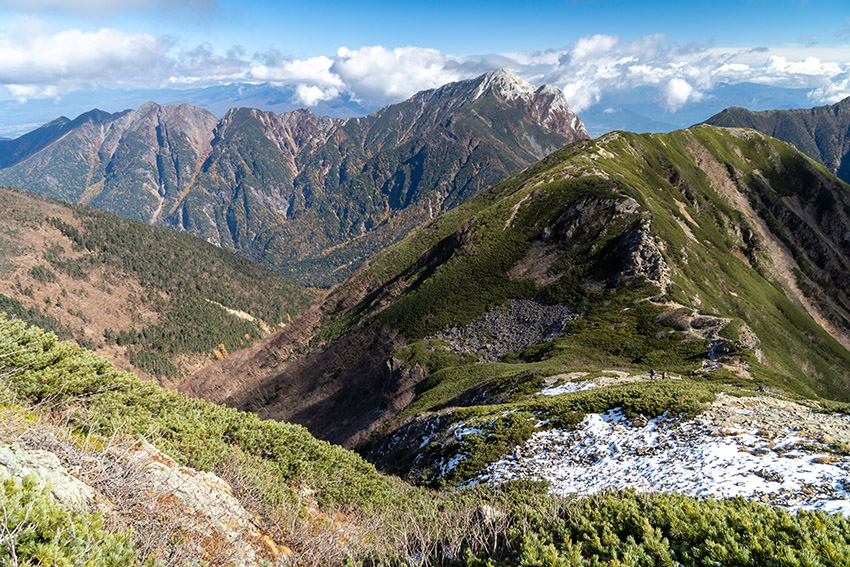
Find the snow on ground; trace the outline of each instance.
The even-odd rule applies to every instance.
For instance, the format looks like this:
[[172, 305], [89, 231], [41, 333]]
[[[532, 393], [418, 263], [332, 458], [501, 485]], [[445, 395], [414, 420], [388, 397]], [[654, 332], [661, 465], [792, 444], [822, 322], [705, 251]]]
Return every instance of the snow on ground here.
[[593, 380], [587, 380], [583, 381], [568, 381], [555, 386], [552, 386], [545, 388], [538, 393], [542, 395], [553, 396], [563, 394], [598, 388], [599, 387]]
[[[600, 414], [589, 414], [575, 430], [551, 430], [538, 432], [525, 444], [484, 471], [477, 481], [496, 483], [516, 478], [537, 478], [549, 481], [551, 492], [558, 494], [588, 494], [611, 488], [632, 488], [642, 491], [676, 492], [701, 497], [727, 497], [740, 496], [792, 509], [818, 509], [850, 515], [850, 458], [813, 449], [815, 429], [812, 424], [843, 435], [850, 429], [850, 417], [814, 414], [807, 408], [786, 402], [781, 408], [773, 407], [773, 402], [746, 402], [720, 395], [710, 409], [695, 420], [679, 423], [665, 415], [651, 420], [639, 419], [630, 422], [619, 408]], [[800, 408], [800, 420], [777, 422], [790, 419], [782, 413], [792, 406]], [[730, 423], [746, 427], [729, 429]]]
[[594, 378], [587, 379], [588, 372], [571, 372], [552, 376], [544, 380], [544, 388], [537, 393], [541, 395], [553, 396], [566, 393], [570, 393], [610, 386], [651, 380], [672, 379], [680, 379], [680, 376], [663, 377], [659, 374], [652, 377], [649, 373], [640, 373], [632, 375], [626, 372], [614, 370], [604, 370], [601, 375]]

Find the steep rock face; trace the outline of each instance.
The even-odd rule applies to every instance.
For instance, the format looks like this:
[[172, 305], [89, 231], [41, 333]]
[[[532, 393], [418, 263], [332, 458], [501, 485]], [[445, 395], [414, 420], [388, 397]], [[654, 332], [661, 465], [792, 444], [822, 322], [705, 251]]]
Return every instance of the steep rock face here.
[[158, 221], [163, 207], [177, 199], [181, 189], [191, 183], [209, 149], [216, 120], [211, 113], [185, 104], [161, 107], [153, 103], [147, 103], [135, 111], [110, 114], [94, 110], [64, 125], [57, 139], [24, 152], [26, 138], [44, 135], [37, 131], [7, 143], [2, 155], [17, 155], [17, 159], [4, 170], [3, 177], [7, 183], [21, 185], [31, 190], [73, 202], [88, 203], [132, 219], [150, 223]]
[[[850, 354], [842, 345], [850, 327], [843, 308], [848, 283], [838, 276], [850, 257], [844, 237], [850, 224], [850, 198], [844, 185], [787, 144], [750, 130], [704, 127], [662, 135], [610, 134], [596, 140], [575, 142], [446, 213], [379, 255], [309, 310], [309, 318], [269, 338], [261, 346], [211, 366], [179, 385], [183, 391], [276, 418], [304, 423], [319, 437], [358, 446], [368, 437], [383, 451], [395, 443], [395, 431], [417, 417], [482, 403], [499, 403], [551, 373], [597, 366], [641, 373], [669, 368], [681, 373], [727, 371], [757, 387], [786, 388], [811, 396], [815, 391], [837, 398], [846, 397]], [[575, 314], [542, 323], [531, 344], [519, 335], [513, 353], [495, 333], [501, 312], [516, 323], [538, 308], [510, 315], [518, 305], [538, 305], [541, 312]], [[685, 326], [681, 316], [662, 316], [675, 307], [692, 315]], [[390, 470], [396, 465], [375, 457]]]
[[344, 120], [319, 117], [304, 109], [280, 115], [251, 109], [232, 109], [220, 121], [205, 111], [185, 105], [161, 107], [149, 102], [139, 109], [111, 115], [96, 110], [73, 121], [61, 118], [22, 138], [0, 144], [0, 181], [71, 201], [88, 203], [136, 220], [187, 231], [310, 283], [326, 285], [342, 280], [369, 255], [406, 235], [410, 230], [572, 140], [590, 137], [579, 118], [570, 110], [562, 92], [548, 85], [536, 88], [508, 71], [497, 71], [420, 93], [401, 103], [382, 108], [369, 116]]
[[807, 155], [823, 164], [834, 174], [846, 182], [850, 183], [850, 97], [835, 104], [808, 109], [774, 110], [756, 112], [737, 107], [731, 107], [708, 119], [705, 123], [717, 126], [751, 128], [790, 143]]

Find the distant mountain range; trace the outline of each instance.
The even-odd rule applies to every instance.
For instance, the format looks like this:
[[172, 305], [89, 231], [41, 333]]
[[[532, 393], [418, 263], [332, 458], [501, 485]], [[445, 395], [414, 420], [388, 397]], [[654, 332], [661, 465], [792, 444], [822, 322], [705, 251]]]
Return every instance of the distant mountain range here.
[[[0, 113], [5, 119], [0, 125], [0, 136], [11, 138], [18, 137], [35, 129], [59, 116], [77, 116], [97, 107], [110, 113], [137, 108], [149, 101], [156, 101], [159, 105], [186, 104], [205, 109], [220, 118], [231, 108], [254, 108], [277, 113], [283, 113], [303, 108], [304, 104], [296, 96], [295, 87], [290, 85], [279, 86], [267, 83], [233, 83], [222, 85], [181, 89], [172, 88], [158, 89], [109, 89], [72, 92], [59, 99], [32, 99], [24, 103], [11, 100], [0, 101]], [[329, 101], [318, 101], [311, 109], [315, 114], [337, 118], [347, 118], [367, 115], [380, 107], [368, 105], [348, 97], [343, 96]]]
[[[206, 87], [126, 90], [116, 89], [72, 92], [59, 99], [33, 99], [23, 103], [11, 100], [0, 101], [0, 117], [6, 117], [0, 124], [0, 135], [11, 138], [22, 135], [61, 115], [77, 116], [95, 107], [111, 112], [137, 108], [150, 100], [162, 105], [185, 103], [208, 110], [220, 118], [231, 108], [244, 107], [283, 113], [304, 107], [292, 85], [233, 83]], [[620, 91], [604, 91], [598, 101], [581, 109], [580, 113], [590, 134], [595, 137], [614, 130], [625, 130], [639, 132], [666, 132], [698, 123], [730, 106], [744, 107], [753, 110], [802, 108], [811, 105], [810, 89], [781, 87], [752, 83], [719, 83], [690, 99], [682, 106], [675, 109], [668, 108], [662, 88], [647, 86]], [[334, 99], [318, 102], [309, 109], [317, 115], [343, 119], [365, 115], [378, 110], [378, 106], [370, 105], [344, 94]]]
[[548, 85], [536, 88], [508, 71], [499, 71], [420, 93], [406, 101], [380, 109], [365, 117], [346, 120], [320, 117], [305, 109], [279, 114], [244, 108], [229, 110], [220, 121], [210, 112], [184, 104], [163, 107], [149, 102], [137, 110], [110, 114], [95, 110], [71, 120], [61, 117], [20, 138], [0, 143], [0, 181], [75, 203], [87, 203], [132, 219], [186, 231], [265, 264], [303, 282], [325, 286], [341, 280], [371, 254], [406, 235], [410, 230], [571, 141], [589, 137], [580, 119], [570, 109], [562, 92]]
[[704, 123], [718, 126], [751, 128], [790, 143], [806, 154], [824, 165], [833, 173], [850, 184], [850, 97], [835, 104], [807, 109], [753, 111], [745, 108], [731, 107], [708, 119]]
[[779, 87], [749, 83], [728, 84], [722, 83], [716, 85], [699, 97], [690, 100], [674, 110], [668, 107], [662, 93], [655, 87], [644, 86], [619, 92], [604, 93], [598, 102], [581, 110], [581, 115], [591, 135], [595, 137], [614, 130], [623, 130], [637, 132], [668, 132], [698, 123], [730, 106], [739, 106], [757, 110], [798, 108], [810, 104], [809, 89]]

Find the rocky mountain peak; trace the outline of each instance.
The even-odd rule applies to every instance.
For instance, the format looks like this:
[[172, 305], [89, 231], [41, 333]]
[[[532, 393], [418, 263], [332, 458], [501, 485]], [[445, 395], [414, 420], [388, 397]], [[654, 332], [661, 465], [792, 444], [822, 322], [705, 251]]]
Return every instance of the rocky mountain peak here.
[[489, 72], [476, 79], [479, 83], [474, 95], [473, 100], [490, 95], [495, 95], [506, 100], [522, 99], [527, 100], [534, 96], [535, 92], [535, 88], [532, 84], [518, 76], [512, 71], [505, 69], [498, 69]]
[[152, 101], [148, 101], [139, 107], [136, 112], [140, 115], [147, 115], [156, 112], [162, 108], [160, 105]]
[[544, 84], [535, 91], [529, 103], [531, 107], [530, 112], [540, 124], [563, 135], [571, 135], [578, 139], [589, 139], [590, 137], [582, 121], [571, 109], [563, 92], [558, 88], [552, 85]]
[[584, 125], [577, 115], [571, 110], [564, 94], [558, 87], [548, 84], [536, 87], [512, 71], [505, 69], [498, 69], [471, 79], [450, 83], [439, 88], [418, 93], [411, 99], [423, 108], [433, 105], [445, 113], [452, 114], [464, 107], [481, 99], [492, 97], [500, 100], [522, 111], [534, 122], [571, 140], [590, 138]]

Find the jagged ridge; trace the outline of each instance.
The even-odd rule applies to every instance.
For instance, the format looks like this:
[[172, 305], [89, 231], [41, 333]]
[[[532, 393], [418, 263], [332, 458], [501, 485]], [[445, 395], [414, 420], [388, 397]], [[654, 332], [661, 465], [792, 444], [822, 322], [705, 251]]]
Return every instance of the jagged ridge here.
[[548, 85], [536, 89], [509, 71], [496, 71], [483, 76], [423, 92], [401, 103], [385, 107], [366, 117], [345, 120], [317, 117], [305, 109], [280, 115], [249, 109], [232, 109], [220, 121], [206, 111], [185, 105], [161, 107], [150, 102], [136, 110], [110, 115], [93, 110], [72, 122], [62, 118], [22, 138], [0, 144], [1, 181], [74, 202], [89, 203], [129, 218], [189, 232], [302, 280], [325, 285], [342, 279], [369, 255], [406, 235], [411, 229], [571, 140], [589, 136], [560, 91]]

